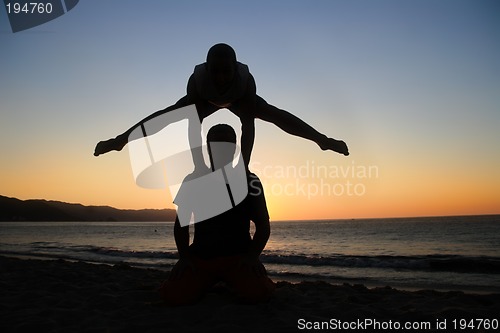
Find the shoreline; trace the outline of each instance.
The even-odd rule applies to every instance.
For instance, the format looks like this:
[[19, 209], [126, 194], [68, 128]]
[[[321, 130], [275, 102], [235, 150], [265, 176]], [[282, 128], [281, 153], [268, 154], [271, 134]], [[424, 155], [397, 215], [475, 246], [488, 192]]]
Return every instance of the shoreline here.
[[[381, 281], [371, 281], [364, 279], [352, 279], [330, 278], [320, 279], [313, 277], [304, 277], [284, 276], [268, 273], [270, 278], [275, 282], [283, 282], [293, 284], [297, 284], [303, 282], [311, 283], [322, 282], [333, 285], [363, 285], [369, 289], [384, 288], [388, 287], [402, 291], [415, 292], [423, 290], [432, 290], [440, 292], [462, 292], [466, 294], [479, 295], [500, 294], [499, 288], [492, 289], [492, 287], [470, 286], [458, 285], [460, 286], [432, 286], [424, 285], [388, 284]], [[113, 267], [117, 266], [126, 267], [133, 269], [159, 271], [166, 275], [169, 273], [174, 264], [164, 267], [151, 267], [147, 265], [136, 265], [132, 263], [124, 262], [100, 262], [96, 261], [66, 258], [59, 258], [51, 256], [47, 256], [24, 254], [14, 254], [0, 253], [0, 257], [13, 258], [23, 260], [60, 261], [71, 262], [73, 263], [78, 262], [96, 265], [105, 265]]]
[[0, 329], [4, 332], [26, 330], [49, 331], [107, 331], [116, 332], [141, 330], [147, 332], [164, 331], [168, 329], [178, 332], [208, 330], [223, 331], [227, 330], [244, 332], [298, 330], [301, 319], [305, 323], [338, 321], [355, 321], [372, 319], [388, 322], [428, 322], [436, 326], [438, 322], [466, 319], [477, 319], [500, 320], [500, 294], [470, 294], [458, 291], [444, 292], [432, 290], [408, 291], [395, 289], [390, 287], [368, 288], [363, 285], [335, 285], [324, 282], [278, 282], [276, 292], [268, 303], [249, 305], [237, 303], [224, 287], [216, 287], [196, 305], [175, 308], [163, 306], [156, 291], [167, 273], [157, 270], [135, 268], [125, 265], [94, 264], [61, 260], [44, 260], [22, 259], [0, 256]]

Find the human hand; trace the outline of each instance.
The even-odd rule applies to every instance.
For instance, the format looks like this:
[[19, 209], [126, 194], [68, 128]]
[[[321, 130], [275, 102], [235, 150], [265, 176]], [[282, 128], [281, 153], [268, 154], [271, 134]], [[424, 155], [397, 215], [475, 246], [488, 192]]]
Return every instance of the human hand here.
[[113, 150], [120, 151], [122, 150], [125, 145], [126, 145], [127, 141], [123, 136], [116, 136], [118, 137], [114, 138], [105, 141], [101, 141], [96, 145], [94, 153], [94, 156], [98, 156]]
[[266, 272], [265, 268], [258, 258], [259, 257], [254, 255], [248, 254], [243, 256], [239, 263], [239, 267], [246, 269], [251, 273], [255, 274], [257, 277], [261, 277], [266, 276]]
[[342, 154], [346, 156], [350, 155], [349, 154], [348, 148], [345, 142], [340, 140], [336, 140], [332, 138], [329, 138], [325, 136], [325, 138], [318, 143], [321, 149], [324, 150], [331, 150]]
[[180, 278], [183, 274], [186, 269], [190, 269], [194, 272], [196, 272], [196, 267], [194, 263], [189, 257], [184, 257], [186, 258], [181, 258], [173, 267], [168, 280], [172, 279], [174, 280]]

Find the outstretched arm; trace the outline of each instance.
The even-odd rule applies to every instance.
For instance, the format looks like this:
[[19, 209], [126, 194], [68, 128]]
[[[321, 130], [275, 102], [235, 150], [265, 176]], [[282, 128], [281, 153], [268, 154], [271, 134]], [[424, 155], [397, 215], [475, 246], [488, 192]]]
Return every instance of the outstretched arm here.
[[312, 141], [316, 143], [324, 150], [331, 150], [345, 155], [349, 155], [348, 148], [345, 142], [330, 138], [319, 132], [299, 118], [288, 112], [267, 103], [264, 99], [257, 95], [256, 117], [274, 124], [286, 132]]
[[[105, 141], [101, 141], [95, 146], [94, 156], [98, 156], [113, 150], [121, 151], [128, 141], [129, 135], [139, 126], [152, 119], [170, 111], [189, 105], [187, 96], [183, 96], [177, 103], [162, 110], [156, 112], [141, 120], [141, 121], [134, 125], [126, 131], [114, 138]], [[153, 132], [148, 134], [154, 134]], [[165, 126], [169, 124], [165, 124]]]

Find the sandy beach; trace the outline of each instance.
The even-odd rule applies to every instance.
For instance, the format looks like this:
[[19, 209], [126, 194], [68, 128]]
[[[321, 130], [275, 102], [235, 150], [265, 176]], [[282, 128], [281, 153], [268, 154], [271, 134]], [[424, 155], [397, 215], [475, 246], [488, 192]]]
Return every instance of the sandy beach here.
[[413, 292], [398, 290], [389, 287], [369, 289], [362, 285], [333, 285], [322, 282], [304, 282], [300, 283], [278, 282], [278, 287], [273, 297], [268, 303], [256, 305], [238, 304], [223, 286], [217, 287], [196, 305], [176, 308], [162, 306], [157, 292], [160, 282], [167, 276], [165, 272], [132, 268], [126, 265], [111, 266], [59, 260], [25, 260], [14, 258], [0, 257], [0, 331], [7, 332], [166, 332], [234, 331], [239, 332], [274, 332], [304, 330], [311, 328], [321, 328], [327, 330], [343, 330], [349, 327], [358, 330], [401, 328], [428, 325], [426, 331], [443, 330], [445, 324], [448, 331], [471, 319], [476, 326], [473, 332], [489, 331], [484, 320], [479, 328], [479, 319], [486, 319], [494, 326], [500, 318], [500, 294], [483, 295], [427, 290]]

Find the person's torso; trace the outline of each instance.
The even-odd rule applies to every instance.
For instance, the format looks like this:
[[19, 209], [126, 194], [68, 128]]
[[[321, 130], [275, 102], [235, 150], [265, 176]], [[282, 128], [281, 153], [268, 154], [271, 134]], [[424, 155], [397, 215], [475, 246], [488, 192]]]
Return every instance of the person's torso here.
[[194, 237], [191, 249], [195, 255], [204, 258], [209, 258], [242, 254], [246, 252], [251, 241], [250, 232], [250, 215], [247, 198], [233, 208], [223, 213], [209, 219], [194, 224]]
[[234, 80], [232, 85], [228, 90], [221, 94], [210, 79], [205, 63], [196, 66], [193, 73], [196, 85], [196, 89], [198, 94], [201, 99], [206, 100], [215, 105], [222, 108], [226, 108], [230, 107], [232, 103], [244, 97], [246, 93], [248, 80], [250, 73], [247, 65], [238, 62]]

